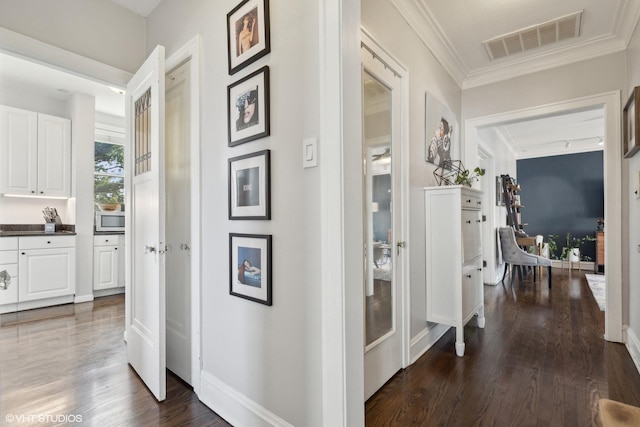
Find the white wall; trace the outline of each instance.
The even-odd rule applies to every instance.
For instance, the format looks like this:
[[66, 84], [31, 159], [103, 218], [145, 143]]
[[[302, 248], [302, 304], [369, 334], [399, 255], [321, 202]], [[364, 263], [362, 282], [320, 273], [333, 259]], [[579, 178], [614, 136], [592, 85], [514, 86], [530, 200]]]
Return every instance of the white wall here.
[[[410, 311], [411, 315], [410, 332], [412, 340], [419, 336], [423, 336], [429, 327], [426, 321], [426, 291], [425, 286], [426, 276], [424, 265], [426, 243], [425, 238], [425, 220], [423, 187], [437, 185], [433, 173], [435, 166], [425, 161], [425, 95], [427, 91], [449, 107], [456, 117], [460, 119], [460, 106], [461, 90], [404, 20], [388, 0], [364, 0], [362, 4], [362, 26], [374, 39], [403, 65], [408, 69], [410, 78], [409, 134], [410, 142], [410, 190], [409, 194], [410, 218], [408, 242], [410, 253]], [[412, 358], [423, 350], [425, 343], [414, 343], [412, 350]], [[458, 119], [457, 132], [462, 128]]]
[[[636, 199], [633, 193], [637, 186], [638, 175], [640, 171], [640, 154], [636, 153], [634, 157], [623, 161], [625, 175], [622, 180], [627, 186], [623, 190], [623, 196], [627, 202], [627, 221], [624, 225], [628, 227], [626, 247], [629, 255], [624, 260], [623, 266], [626, 270], [628, 287], [623, 288], [623, 301], [628, 301], [627, 312], [624, 318], [630, 327], [629, 336], [636, 340], [634, 344], [635, 350], [635, 362], [640, 370], [640, 360], [636, 357], [640, 356], [637, 352], [639, 350], [637, 338], [640, 337], [640, 254], [637, 249], [640, 242], [640, 199]], [[628, 49], [627, 65], [627, 84], [622, 96], [623, 104], [627, 102], [633, 88], [640, 85], [640, 26], [637, 26]], [[626, 274], [623, 270], [623, 279]]]
[[0, 0], [0, 26], [55, 46], [130, 72], [136, 70], [144, 58], [144, 35], [145, 23], [143, 18], [109, 1], [99, 0], [30, 0], [26, 1]]
[[[243, 414], [225, 407], [221, 400], [236, 392], [259, 407], [293, 425], [306, 426], [320, 425], [322, 418], [321, 324], [319, 168], [302, 169], [302, 139], [319, 135], [318, 48], [318, 5], [314, 2], [270, 2], [272, 53], [232, 76], [228, 75], [227, 58], [226, 14], [236, 6], [237, 1], [188, 0], [179, 2], [163, 2], [149, 17], [147, 23], [147, 52], [157, 44], [165, 45], [168, 57], [199, 32], [202, 42], [201, 69], [201, 101], [202, 223], [202, 335], [203, 373], [202, 396], [208, 404], [231, 422]], [[269, 307], [229, 295], [229, 269], [228, 236], [230, 232], [273, 234], [273, 306]], [[228, 221], [227, 216], [227, 158], [262, 150], [271, 149], [272, 221]], [[227, 86], [264, 65], [269, 65], [271, 85], [271, 136], [231, 148], [227, 147]], [[226, 390], [226, 396], [209, 400], [208, 392]], [[319, 142], [320, 157], [323, 141]]]

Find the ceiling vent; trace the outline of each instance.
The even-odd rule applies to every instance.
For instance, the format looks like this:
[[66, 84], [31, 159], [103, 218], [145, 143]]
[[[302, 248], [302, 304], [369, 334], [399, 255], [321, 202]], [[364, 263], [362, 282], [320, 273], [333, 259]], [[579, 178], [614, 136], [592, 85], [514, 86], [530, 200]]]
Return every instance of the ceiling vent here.
[[583, 11], [581, 11], [507, 34], [483, 42], [491, 60], [493, 60], [556, 43], [572, 38], [579, 37], [581, 30], [581, 20]]

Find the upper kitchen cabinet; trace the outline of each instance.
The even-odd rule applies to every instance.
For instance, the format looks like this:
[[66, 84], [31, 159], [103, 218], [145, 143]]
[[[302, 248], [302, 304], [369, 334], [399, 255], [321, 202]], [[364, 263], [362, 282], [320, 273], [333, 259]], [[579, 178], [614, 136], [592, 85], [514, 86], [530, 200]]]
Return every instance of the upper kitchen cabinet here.
[[28, 195], [46, 197], [71, 197], [71, 124], [69, 119], [29, 111], [6, 106], [0, 106], [0, 193], [12, 195]]

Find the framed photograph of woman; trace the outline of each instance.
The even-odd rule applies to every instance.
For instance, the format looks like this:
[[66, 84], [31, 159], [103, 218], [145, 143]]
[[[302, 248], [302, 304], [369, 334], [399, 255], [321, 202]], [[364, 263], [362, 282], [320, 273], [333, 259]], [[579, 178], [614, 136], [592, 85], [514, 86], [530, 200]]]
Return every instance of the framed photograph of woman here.
[[270, 47], [269, 8], [268, 0], [244, 0], [231, 11], [227, 16], [228, 48], [228, 58], [229, 74], [231, 75], [269, 53]]
[[638, 104], [640, 101], [640, 86], [636, 86], [633, 90], [623, 110], [623, 150], [625, 159], [633, 156], [640, 148], [640, 109], [638, 109]]
[[272, 305], [271, 268], [271, 263], [272, 235], [262, 235], [229, 233], [230, 269], [230, 294], [242, 298], [270, 306]]
[[264, 137], [269, 135], [270, 131], [269, 120], [269, 67], [266, 66], [228, 86], [228, 146], [234, 146]]
[[229, 188], [229, 202], [228, 211], [230, 220], [252, 219], [257, 220], [271, 220], [270, 201], [270, 149], [232, 158], [228, 160]]

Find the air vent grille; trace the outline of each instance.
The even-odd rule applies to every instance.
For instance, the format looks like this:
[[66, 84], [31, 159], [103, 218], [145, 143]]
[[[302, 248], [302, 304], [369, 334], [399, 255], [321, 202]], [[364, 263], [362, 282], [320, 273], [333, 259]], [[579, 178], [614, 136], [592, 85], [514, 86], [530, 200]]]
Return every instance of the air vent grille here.
[[494, 60], [544, 46], [580, 36], [582, 16], [583, 10], [559, 18], [526, 28], [488, 40], [483, 43], [491, 60]]

